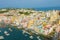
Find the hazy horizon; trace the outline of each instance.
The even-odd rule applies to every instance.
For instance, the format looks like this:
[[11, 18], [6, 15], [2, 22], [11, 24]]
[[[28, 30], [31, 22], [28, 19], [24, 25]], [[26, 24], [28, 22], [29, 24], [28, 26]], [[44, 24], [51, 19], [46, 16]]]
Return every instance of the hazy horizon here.
[[33, 8], [46, 7], [60, 7], [60, 0], [0, 0], [0, 8]]

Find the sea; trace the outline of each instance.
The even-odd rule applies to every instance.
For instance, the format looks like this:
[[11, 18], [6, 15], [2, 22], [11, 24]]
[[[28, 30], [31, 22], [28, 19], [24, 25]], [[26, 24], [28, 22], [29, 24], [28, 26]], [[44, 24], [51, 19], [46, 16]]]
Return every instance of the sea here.
[[39, 8], [32, 8], [35, 10], [40, 11], [44, 11], [55, 10], [60, 10], [60, 7], [43, 7]]
[[[9, 26], [11, 27], [7, 26], [8, 27], [0, 27], [0, 40], [52, 40], [52, 38], [49, 38], [51, 39], [41, 36], [38, 35], [38, 37], [36, 34], [32, 35], [25, 33], [23, 35], [23, 30], [20, 30], [14, 27]], [[60, 10], [60, 7], [51, 7], [49, 8], [34, 8], [34, 10], [40, 11], [40, 10], [44, 11], [51, 10]], [[9, 28], [12, 30], [11, 32], [9, 29]], [[10, 35], [7, 35], [8, 33]], [[7, 30], [7, 34], [6, 33]], [[2, 35], [2, 39], [1, 37]]]
[[[0, 40], [46, 40], [47, 38], [44, 38], [44, 36], [41, 35], [41, 36], [34, 34], [33, 35], [28, 34], [30, 34], [25, 32], [25, 33], [23, 33], [23, 30], [15, 28], [14, 26], [10, 26], [10, 25], [4, 27], [0, 27]], [[11, 30], [8, 30], [11, 29]], [[11, 30], [12, 30], [12, 31]], [[6, 32], [7, 32], [7, 33]], [[1, 37], [2, 36], [2, 37]]]

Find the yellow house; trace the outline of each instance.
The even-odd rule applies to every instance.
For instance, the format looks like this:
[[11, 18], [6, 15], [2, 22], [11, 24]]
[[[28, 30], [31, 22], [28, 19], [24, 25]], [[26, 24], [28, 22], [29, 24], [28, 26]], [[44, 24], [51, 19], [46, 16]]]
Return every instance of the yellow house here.
[[58, 14], [56, 13], [52, 15], [51, 14], [50, 20], [51, 22], [56, 20], [58, 18]]
[[16, 16], [12, 16], [11, 20], [13, 24], [13, 22], [16, 20], [17, 17]]
[[34, 20], [30, 20], [28, 23], [28, 28], [32, 27], [30, 26], [34, 24]]
[[60, 24], [60, 19], [59, 21], [59, 26]]

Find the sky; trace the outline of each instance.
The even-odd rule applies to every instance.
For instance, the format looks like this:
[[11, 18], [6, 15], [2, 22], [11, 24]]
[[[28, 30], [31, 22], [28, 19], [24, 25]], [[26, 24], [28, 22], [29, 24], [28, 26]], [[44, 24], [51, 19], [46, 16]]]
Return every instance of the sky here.
[[60, 7], [60, 0], [0, 0], [0, 8], [2, 8], [9, 7], [7, 8], [11, 7], [22, 8], [33, 8], [46, 7]]

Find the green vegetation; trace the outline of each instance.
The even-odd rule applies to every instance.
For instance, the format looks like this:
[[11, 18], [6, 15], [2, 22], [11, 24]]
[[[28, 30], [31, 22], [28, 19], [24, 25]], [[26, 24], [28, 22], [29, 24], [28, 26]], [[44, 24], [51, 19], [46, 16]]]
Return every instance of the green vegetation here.
[[4, 11], [0, 11], [0, 15], [2, 13], [8, 12], [8, 10]]
[[26, 12], [23, 14], [28, 15], [31, 13]]
[[29, 15], [31, 13], [25, 12], [18, 12], [21, 14]]

